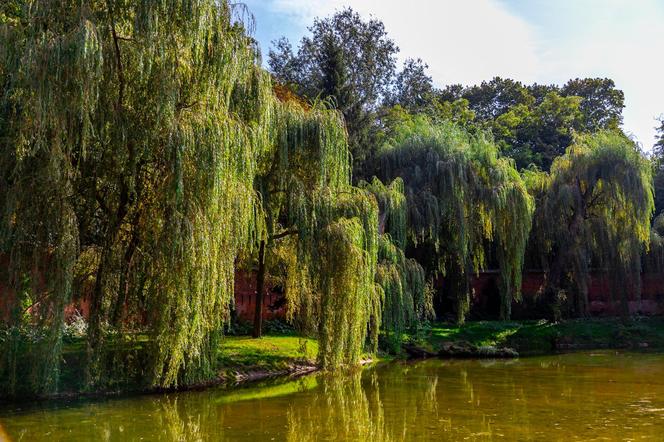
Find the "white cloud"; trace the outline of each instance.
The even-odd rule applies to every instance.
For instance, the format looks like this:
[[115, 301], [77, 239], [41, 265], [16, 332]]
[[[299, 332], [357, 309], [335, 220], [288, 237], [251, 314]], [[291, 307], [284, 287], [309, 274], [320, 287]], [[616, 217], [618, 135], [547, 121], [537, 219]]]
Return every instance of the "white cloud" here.
[[[527, 83], [563, 83], [571, 78], [591, 76], [611, 77], [626, 94], [625, 130], [636, 135], [647, 150], [653, 145], [655, 117], [664, 112], [664, 64], [661, 60], [664, 53], [664, 9], [658, 0], [558, 0], [554, 2], [545, 0], [523, 3], [499, 0], [264, 0], [272, 12], [285, 19], [284, 27], [292, 26], [298, 29], [289, 29], [290, 35], [303, 35], [315, 17], [324, 17], [345, 6], [350, 6], [365, 17], [373, 15], [383, 21], [389, 34], [401, 48], [400, 59], [421, 57], [430, 67], [430, 73], [438, 87], [454, 83], [473, 84], [498, 76], [509, 77]], [[509, 9], [503, 1], [513, 5]]]
[[431, 74], [437, 84], [442, 85], [454, 83], [473, 84], [489, 79], [497, 75], [514, 77], [526, 82], [535, 81], [539, 65], [533, 31], [525, 21], [511, 14], [495, 0], [458, 1], [454, 0], [434, 1], [426, 0], [326, 0], [272, 0], [272, 7], [275, 12], [288, 15], [294, 21], [304, 26], [310, 25], [314, 17], [327, 15], [345, 6], [350, 6], [364, 16], [375, 16], [383, 21], [389, 34], [401, 48], [400, 58], [421, 58], [429, 64]]

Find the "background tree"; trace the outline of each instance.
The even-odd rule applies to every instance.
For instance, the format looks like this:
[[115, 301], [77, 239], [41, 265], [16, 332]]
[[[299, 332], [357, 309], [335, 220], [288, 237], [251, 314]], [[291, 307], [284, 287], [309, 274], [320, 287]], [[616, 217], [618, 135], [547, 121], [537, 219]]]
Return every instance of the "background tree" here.
[[300, 80], [300, 72], [302, 68], [299, 63], [300, 60], [296, 57], [293, 51], [292, 45], [286, 37], [282, 37], [272, 42], [273, 46], [269, 51], [268, 56], [268, 63], [271, 72], [277, 81], [282, 84], [287, 85], [296, 86]]
[[499, 116], [489, 124], [502, 152], [515, 160], [518, 168], [523, 169], [532, 164], [545, 170], [549, 169], [554, 159], [563, 154], [573, 139], [575, 132], [582, 129], [582, 120], [583, 116], [580, 110], [581, 97], [562, 97], [555, 92], [549, 92], [540, 103], [534, 107], [521, 104], [514, 106]]
[[286, 40], [279, 40], [269, 53], [269, 65], [272, 73], [278, 81], [291, 84], [298, 93], [312, 99], [331, 99], [331, 105], [344, 114], [349, 136], [349, 144], [354, 160], [354, 170], [361, 174], [365, 162], [371, 154], [371, 128], [374, 122], [375, 114], [382, 100], [386, 96], [395, 72], [395, 58], [398, 48], [388, 37], [382, 22], [375, 19], [364, 21], [353, 9], [348, 8], [337, 12], [331, 17], [315, 20], [310, 29], [311, 35], [302, 39], [295, 55]]
[[622, 110], [624, 107], [624, 95], [623, 91], [617, 89], [613, 80], [606, 78], [579, 78], [568, 81], [560, 90], [560, 94], [566, 97], [577, 96], [583, 99], [580, 104], [580, 109], [583, 116], [584, 127], [586, 132], [591, 133], [604, 129], [617, 130], [622, 123]]
[[464, 98], [468, 100], [470, 109], [474, 111], [476, 116], [479, 120], [486, 121], [495, 119], [507, 111], [514, 106], [521, 105], [531, 106], [534, 102], [534, 98], [522, 83], [509, 79], [503, 79], [499, 77], [495, 77], [491, 81], [483, 82], [479, 85], [464, 88], [463, 92], [459, 98]]
[[490, 81], [474, 86], [451, 85], [435, 93], [440, 101], [450, 103], [460, 99], [467, 99], [469, 109], [474, 112], [476, 124], [486, 129], [491, 129], [504, 154], [516, 160], [518, 169], [524, 169], [531, 164], [548, 171], [554, 158], [562, 155], [573, 140], [573, 133], [593, 133], [601, 129], [619, 130], [624, 106], [624, 95], [610, 79], [592, 78], [571, 80], [563, 86], [534, 84], [524, 85], [516, 81], [496, 77]]
[[407, 59], [404, 63], [402, 70], [398, 73], [394, 82], [393, 90], [387, 101], [389, 106], [399, 105], [410, 112], [418, 112], [425, 108], [433, 99], [434, 88], [432, 78], [425, 72], [428, 67], [421, 59]]
[[659, 118], [660, 125], [657, 129], [657, 140], [653, 147], [654, 186], [655, 190], [655, 214], [658, 215], [664, 211], [664, 116]]

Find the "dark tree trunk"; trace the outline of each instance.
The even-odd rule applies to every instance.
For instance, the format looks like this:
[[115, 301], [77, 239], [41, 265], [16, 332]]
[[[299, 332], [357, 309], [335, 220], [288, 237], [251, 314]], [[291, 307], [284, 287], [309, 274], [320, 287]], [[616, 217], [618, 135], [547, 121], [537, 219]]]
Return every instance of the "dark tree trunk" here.
[[115, 327], [119, 327], [123, 321], [129, 290], [129, 274], [131, 270], [131, 265], [136, 248], [138, 244], [138, 230], [135, 228], [132, 234], [132, 237], [126, 250], [122, 264], [119, 287], [118, 298], [114, 307], [112, 319], [112, 323]]
[[262, 335], [262, 326], [263, 304], [265, 270], [265, 240], [262, 240], [259, 247], [258, 266], [258, 272], [256, 284], [256, 300], [254, 321], [253, 338], [260, 338]]
[[113, 247], [117, 240], [121, 228], [129, 209], [130, 200], [129, 196], [128, 187], [123, 183], [120, 195], [119, 203], [113, 221], [110, 225], [109, 229], [106, 233], [102, 249], [102, 253], [96, 275], [95, 285], [91, 295], [90, 304], [90, 316], [88, 328], [87, 350], [88, 362], [87, 372], [88, 382], [92, 383], [98, 374], [99, 368], [99, 349], [101, 348], [103, 337], [101, 331], [101, 322], [103, 318], [103, 298], [106, 285], [107, 274], [112, 266], [112, 256], [114, 249]]

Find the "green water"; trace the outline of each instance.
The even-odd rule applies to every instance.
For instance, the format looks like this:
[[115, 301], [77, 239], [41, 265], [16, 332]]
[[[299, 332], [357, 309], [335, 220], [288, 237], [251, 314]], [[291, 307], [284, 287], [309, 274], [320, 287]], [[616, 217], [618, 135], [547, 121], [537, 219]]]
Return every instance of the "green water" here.
[[97, 401], [80, 401], [0, 410], [0, 423], [10, 440], [41, 441], [187, 440], [294, 441], [323, 440], [541, 440], [545, 441], [594, 440], [664, 440], [664, 354], [611, 353], [607, 351], [505, 361], [452, 361], [430, 360], [412, 363], [389, 363], [336, 375], [314, 375], [292, 381], [231, 390], [220, 389]]

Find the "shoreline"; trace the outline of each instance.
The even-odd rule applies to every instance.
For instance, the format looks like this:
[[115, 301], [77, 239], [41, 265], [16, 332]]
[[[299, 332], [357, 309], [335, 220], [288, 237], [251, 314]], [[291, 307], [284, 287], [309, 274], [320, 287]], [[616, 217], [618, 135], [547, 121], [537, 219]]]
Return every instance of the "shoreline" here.
[[[546, 321], [472, 321], [461, 326], [436, 322], [422, 335], [406, 337], [400, 354], [388, 354], [361, 361], [360, 365], [383, 361], [432, 358], [449, 359], [491, 359], [556, 355], [579, 351], [614, 350], [659, 352], [664, 351], [664, 317], [636, 318], [626, 323], [619, 318], [602, 318], [569, 320], [553, 323]], [[63, 391], [58, 393], [17, 399], [0, 399], [0, 407], [10, 407], [15, 404], [37, 403], [83, 399], [97, 399], [194, 391], [222, 386], [230, 390], [269, 379], [294, 378], [322, 371], [316, 363], [317, 344], [315, 340], [292, 335], [269, 335], [257, 340], [244, 336], [228, 336], [220, 349], [219, 367], [215, 370], [216, 376], [209, 380], [171, 388], [125, 388], [91, 391], [76, 391], [76, 385], [63, 386]]]
[[[261, 368], [237, 370], [235, 376], [231, 377], [223, 373], [211, 380], [170, 388], [156, 388], [141, 390], [129, 390], [82, 392], [64, 392], [36, 397], [17, 400], [0, 400], [0, 409], [7, 408], [17, 405], [32, 405], [36, 406], [51, 401], [67, 401], [111, 399], [201, 391], [217, 387], [224, 387], [230, 391], [268, 380], [279, 380], [294, 379], [325, 371], [316, 364], [294, 364], [291, 369], [268, 370]], [[429, 359], [450, 360], [460, 360], [513, 359], [570, 354], [578, 352], [598, 350], [613, 350], [655, 352], [664, 352], [664, 347], [613, 347], [599, 345], [560, 349], [552, 351], [531, 352], [512, 356], [472, 355], [444, 356], [437, 354], [431, 354], [423, 356], [412, 356], [404, 355], [374, 360], [370, 359], [361, 361], [359, 368], [374, 363], [405, 362]]]
[[[102, 390], [87, 392], [83, 391], [79, 392], [68, 391], [47, 395], [16, 400], [8, 400], [0, 399], [0, 410], [17, 405], [32, 405], [36, 406], [51, 401], [60, 402], [83, 400], [110, 399], [141, 396], [160, 395], [193, 391], [202, 391], [216, 387], [223, 387], [230, 391], [255, 384], [268, 380], [280, 380], [295, 379], [324, 371], [319, 365], [309, 362], [294, 362], [286, 369], [267, 369], [259, 367], [241, 367], [225, 368], [219, 372], [217, 377], [207, 381], [178, 386], [173, 388], [151, 388], [147, 389], [106, 391]], [[362, 367], [379, 361], [368, 358], [360, 361], [358, 367]], [[232, 376], [227, 373], [233, 372]]]
[[102, 390], [87, 392], [83, 391], [79, 392], [67, 391], [52, 394], [16, 400], [8, 400], [0, 399], [0, 409], [6, 407], [22, 404], [39, 404], [51, 401], [72, 401], [90, 399], [118, 398], [140, 396], [158, 395], [191, 391], [201, 391], [215, 387], [224, 386], [230, 390], [270, 379], [285, 379], [290, 378], [294, 379], [321, 371], [320, 367], [314, 364], [304, 363], [302, 364], [293, 364], [290, 369], [270, 370], [249, 367], [245, 369], [236, 371], [236, 375], [232, 377], [226, 374], [231, 369], [225, 369], [219, 373], [217, 377], [206, 381], [170, 388], [154, 388], [131, 390]]

